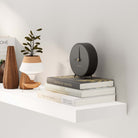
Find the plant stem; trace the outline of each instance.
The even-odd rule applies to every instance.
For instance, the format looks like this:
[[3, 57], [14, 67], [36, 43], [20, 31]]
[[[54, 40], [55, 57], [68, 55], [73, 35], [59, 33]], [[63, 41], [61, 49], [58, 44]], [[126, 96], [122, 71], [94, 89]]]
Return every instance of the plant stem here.
[[34, 54], [33, 50], [34, 46], [34, 39], [31, 45], [31, 56], [35, 55]]

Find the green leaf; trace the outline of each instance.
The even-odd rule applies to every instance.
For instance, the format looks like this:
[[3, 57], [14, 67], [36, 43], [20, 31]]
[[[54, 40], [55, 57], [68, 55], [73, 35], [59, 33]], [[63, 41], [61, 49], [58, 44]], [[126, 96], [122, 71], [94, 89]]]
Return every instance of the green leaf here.
[[36, 37], [33, 36], [32, 39], [35, 40], [36, 40]]
[[36, 44], [33, 48], [33, 49], [37, 49], [38, 44], [37, 46]]
[[36, 42], [35, 44], [40, 45], [40, 42]]
[[38, 52], [43, 53], [43, 51], [39, 50], [35, 51]]
[[40, 36], [41, 35], [35, 37], [35, 38], [40, 40]]
[[27, 42], [27, 46], [28, 44], [31, 48], [31, 44]]
[[25, 50], [21, 50], [21, 52], [25, 52]]
[[22, 54], [25, 55], [29, 54], [29, 52], [25, 52], [25, 53]]
[[33, 33], [30, 29], [30, 34], [33, 35]]
[[40, 28], [35, 31], [41, 31], [43, 29], [41, 28]]
[[31, 41], [33, 40], [29, 37], [25, 37], [26, 40]]
[[1, 59], [0, 61], [0, 65], [2, 65], [5, 60]]
[[33, 37], [30, 33], [29, 35], [31, 38], [32, 40]]
[[37, 47], [37, 49], [42, 50], [42, 48]]
[[23, 43], [23, 45], [27, 45], [27, 43]]
[[24, 48], [28, 51], [32, 51], [27, 47]]

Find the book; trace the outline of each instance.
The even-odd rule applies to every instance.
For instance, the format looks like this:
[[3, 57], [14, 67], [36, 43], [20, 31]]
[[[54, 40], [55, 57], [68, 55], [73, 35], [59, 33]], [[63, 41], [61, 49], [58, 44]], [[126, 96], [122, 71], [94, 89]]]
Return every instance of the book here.
[[95, 96], [86, 98], [82, 98], [76, 97], [71, 96], [58, 93], [56, 93], [49, 91], [39, 91], [38, 93], [38, 97], [41, 98], [49, 100], [60, 103], [69, 105], [74, 106], [80, 106], [89, 104], [93, 104], [102, 103], [111, 102], [115, 101], [115, 94], [106, 95], [100, 96]]
[[107, 79], [96, 77], [88, 78], [82, 79], [84, 78], [75, 77], [72, 75], [68, 76], [64, 76], [50, 77], [47, 78], [47, 83], [51, 84], [60, 85], [58, 86], [63, 86], [76, 89], [86, 89], [95, 88], [106, 87], [113, 86], [113, 80], [109, 79]]
[[95, 96], [104, 95], [115, 94], [115, 87], [110, 87], [96, 88], [90, 89], [80, 90], [66, 87], [57, 85], [50, 84], [46, 84], [46, 90], [51, 91], [58, 93], [65, 94], [65, 95], [69, 95], [79, 97], [88, 97]]

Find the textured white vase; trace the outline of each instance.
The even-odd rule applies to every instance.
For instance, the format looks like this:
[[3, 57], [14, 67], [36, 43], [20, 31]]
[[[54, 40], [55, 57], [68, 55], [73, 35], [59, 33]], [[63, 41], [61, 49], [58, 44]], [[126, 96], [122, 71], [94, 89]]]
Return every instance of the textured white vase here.
[[34, 80], [36, 75], [42, 72], [43, 72], [43, 65], [39, 56], [32, 57], [26, 56], [25, 56], [21, 65], [19, 69], [20, 71], [28, 75], [32, 81], [33, 80]]

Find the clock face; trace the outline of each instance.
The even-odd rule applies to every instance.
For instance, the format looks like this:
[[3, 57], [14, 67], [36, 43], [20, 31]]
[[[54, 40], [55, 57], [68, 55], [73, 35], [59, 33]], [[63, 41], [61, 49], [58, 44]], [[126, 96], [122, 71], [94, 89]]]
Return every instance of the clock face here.
[[97, 54], [95, 49], [91, 44], [87, 43], [79, 43], [75, 45], [74, 45], [71, 51], [70, 56], [70, 64], [72, 69], [75, 74], [75, 75], [82, 76], [91, 76], [95, 71], [97, 67], [98, 57], [97, 59]]

